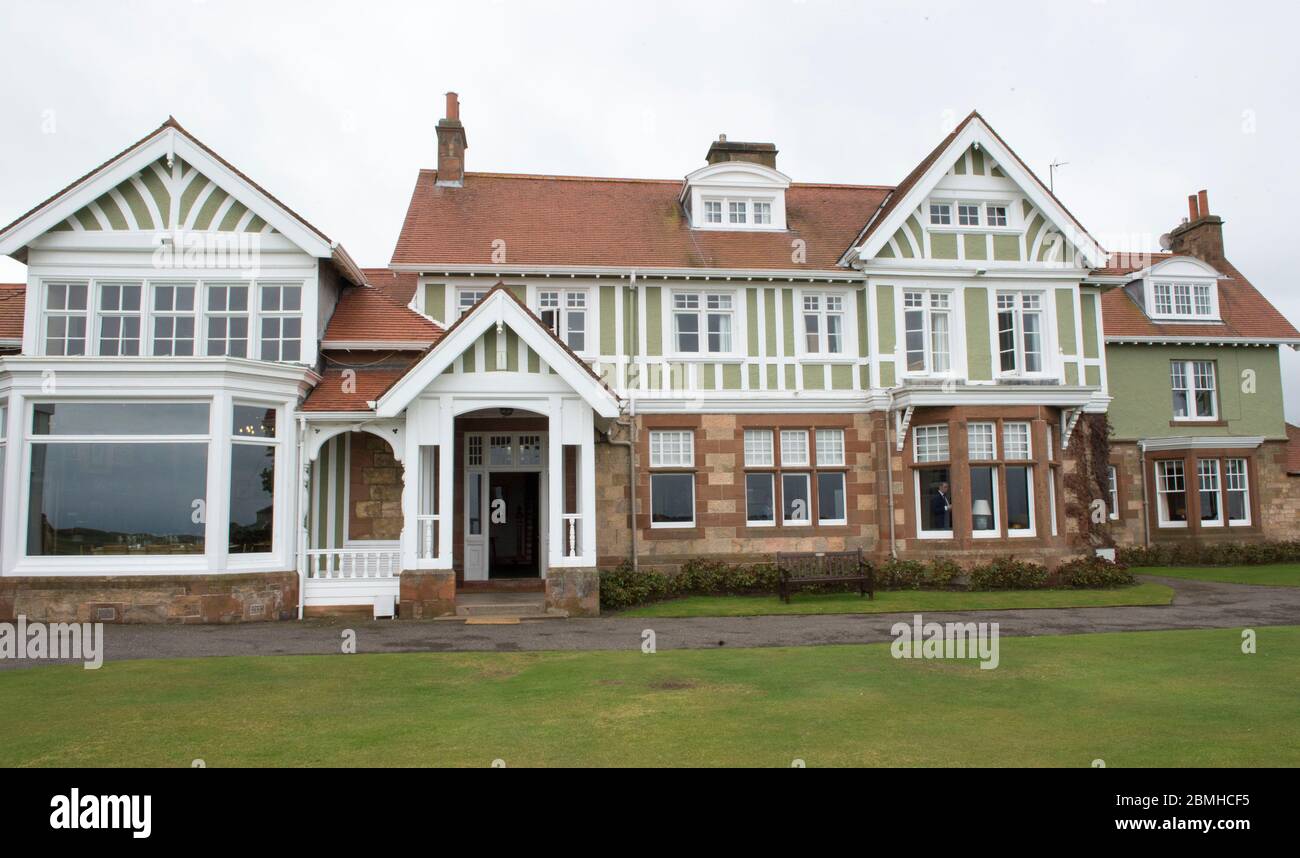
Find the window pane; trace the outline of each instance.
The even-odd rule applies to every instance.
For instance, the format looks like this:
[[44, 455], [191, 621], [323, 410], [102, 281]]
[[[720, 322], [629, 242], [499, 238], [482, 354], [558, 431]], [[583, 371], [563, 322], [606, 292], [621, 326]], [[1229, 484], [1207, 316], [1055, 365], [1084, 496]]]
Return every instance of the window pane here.
[[807, 474], [783, 474], [781, 478], [782, 482], [782, 501], [783, 519], [786, 523], [799, 524], [807, 524], [811, 522], [811, 509], [809, 487], [809, 478]]
[[746, 509], [747, 521], [752, 524], [774, 523], [775, 519], [773, 475], [766, 474], [746, 474]]
[[230, 520], [229, 535], [231, 554], [250, 553], [269, 553], [273, 550], [275, 446], [262, 444], [233, 444], [231, 453]]
[[688, 353], [694, 353], [699, 351], [699, 316], [693, 313], [678, 313], [674, 315], [677, 331], [677, 348], [679, 352]]
[[77, 435], [207, 435], [209, 431], [209, 406], [205, 403], [66, 403], [38, 403], [34, 405], [33, 434], [62, 436]]
[[914, 458], [916, 462], [947, 461], [950, 455], [949, 448], [948, 427], [944, 425], [914, 427], [913, 431], [914, 445]]
[[242, 405], [235, 404], [233, 411], [233, 424], [232, 433], [237, 436], [244, 437], [255, 437], [272, 438], [276, 437], [276, 412], [274, 408], [268, 408], [264, 406]]
[[1199, 460], [1197, 464], [1198, 472], [1198, 484], [1200, 508], [1200, 521], [1207, 523], [1221, 523], [1221, 516], [1219, 506], [1219, 464], [1217, 460]]
[[1008, 466], [1006, 470], [1007, 496], [1007, 523], [1008, 531], [1032, 529], [1031, 492], [1030, 483], [1031, 469], [1023, 466]]
[[481, 487], [483, 474], [479, 473], [467, 474], [467, 498], [466, 502], [468, 517], [468, 527], [470, 535], [481, 535], [482, 531], [481, 514]]
[[31, 469], [28, 553], [34, 556], [200, 554], [204, 552], [204, 517], [194, 515], [206, 499], [208, 444], [34, 443], [31, 447]]
[[1245, 459], [1228, 459], [1225, 464], [1225, 486], [1227, 497], [1228, 516], [1230, 521], [1236, 523], [1248, 522], [1250, 518], [1247, 464]]
[[786, 466], [805, 466], [809, 464], [808, 438], [806, 430], [782, 430], [781, 435], [781, 465]]
[[745, 430], [744, 442], [745, 446], [744, 451], [745, 465], [749, 467], [771, 467], [774, 463], [772, 430]]
[[845, 464], [844, 431], [837, 429], [819, 429], [816, 433], [816, 454], [818, 466], [841, 466]]
[[846, 520], [845, 483], [845, 475], [841, 473], [821, 473], [817, 475], [818, 485], [818, 500], [819, 522], [827, 523], [834, 522], [842, 522]]
[[993, 467], [971, 467], [971, 502], [972, 530], [986, 532], [994, 531], [998, 528], [996, 524], [997, 504], [995, 493], [995, 471]]
[[972, 460], [991, 460], [996, 458], [995, 433], [995, 427], [993, 423], [969, 423], [968, 428], [968, 457]]
[[918, 469], [917, 474], [917, 483], [920, 511], [920, 523], [922, 531], [939, 532], [950, 532], [952, 528], [951, 507], [951, 494], [949, 482], [949, 471], [947, 467]]
[[689, 431], [663, 430], [655, 430], [650, 432], [650, 449], [651, 467], [691, 467], [693, 463], [693, 433]]
[[1031, 458], [1029, 423], [1004, 423], [1003, 452], [1006, 459], [1021, 460]]
[[1156, 462], [1158, 510], [1162, 522], [1174, 523], [1187, 521], [1186, 496], [1183, 462], [1176, 460]]
[[651, 474], [651, 492], [652, 524], [690, 524], [694, 521], [693, 498], [694, 474]]

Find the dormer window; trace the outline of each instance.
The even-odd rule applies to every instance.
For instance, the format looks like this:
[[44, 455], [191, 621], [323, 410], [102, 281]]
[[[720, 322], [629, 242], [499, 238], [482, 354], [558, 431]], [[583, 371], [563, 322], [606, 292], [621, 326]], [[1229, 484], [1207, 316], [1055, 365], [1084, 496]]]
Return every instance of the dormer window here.
[[747, 213], [747, 203], [744, 201], [729, 201], [728, 206], [729, 223], [734, 224], [744, 224], [748, 222]]
[[706, 200], [704, 204], [705, 222], [711, 224], [722, 224], [722, 205], [721, 201], [713, 200]]
[[772, 221], [771, 209], [772, 209], [771, 203], [762, 201], [753, 203], [754, 224], [759, 225], [770, 225]]
[[[785, 193], [791, 181], [766, 162], [728, 159], [724, 157], [738, 147], [763, 146], [767, 144], [730, 144], [718, 143], [711, 150], [711, 163], [687, 176], [680, 198], [681, 206], [689, 216], [692, 229], [749, 231], [786, 229]], [[774, 148], [769, 154], [774, 157]]]
[[1148, 316], [1155, 321], [1220, 322], [1218, 272], [1202, 261], [1188, 256], [1179, 256], [1160, 261], [1148, 269], [1135, 274], [1136, 278], [1126, 288], [1135, 301], [1143, 305]]

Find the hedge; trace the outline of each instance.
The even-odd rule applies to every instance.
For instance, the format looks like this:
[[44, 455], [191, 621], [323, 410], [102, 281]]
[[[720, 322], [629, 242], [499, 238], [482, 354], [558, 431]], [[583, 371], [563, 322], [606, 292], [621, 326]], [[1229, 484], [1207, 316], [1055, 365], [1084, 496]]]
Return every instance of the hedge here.
[[1117, 559], [1124, 565], [1137, 567], [1148, 566], [1221, 566], [1258, 565], [1300, 562], [1300, 541], [1254, 541], [1211, 544], [1165, 544], [1148, 547], [1123, 547], [1118, 550]]

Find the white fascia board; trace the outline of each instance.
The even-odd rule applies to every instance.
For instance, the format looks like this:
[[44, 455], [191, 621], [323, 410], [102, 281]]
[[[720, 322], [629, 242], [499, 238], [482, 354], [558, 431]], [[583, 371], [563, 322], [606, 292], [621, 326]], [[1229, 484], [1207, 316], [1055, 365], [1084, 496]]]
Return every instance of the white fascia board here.
[[381, 417], [395, 417], [403, 410], [489, 328], [499, 324], [510, 327], [549, 366], [602, 417], [614, 418], [620, 415], [619, 402], [615, 395], [597, 380], [555, 341], [553, 337], [520, 307], [513, 297], [501, 290], [484, 301], [441, 340], [438, 345], [376, 402], [376, 414]]
[[[154, 358], [0, 356], [0, 377], [5, 378], [13, 389], [21, 389], [26, 393], [56, 398], [70, 394], [138, 397], [161, 396], [184, 396], [201, 389], [217, 388], [255, 395], [303, 395], [320, 382], [321, 376], [306, 366], [273, 363], [226, 357]], [[58, 388], [47, 393], [47, 373], [54, 373]]]
[[862, 261], [860, 269], [865, 275], [875, 277], [892, 277], [959, 278], [966, 280], [978, 277], [1016, 279], [1061, 280], [1080, 282], [1086, 277], [1088, 269], [1074, 267], [1042, 268], [1028, 268], [1019, 263], [1002, 263], [965, 260], [912, 260], [903, 264], [896, 260], [884, 260], [885, 265], [875, 259]]
[[1037, 404], [1064, 407], [1082, 407], [1093, 402], [1097, 389], [1091, 387], [1040, 385], [1031, 385], [1011, 387], [1000, 385], [966, 386], [946, 391], [937, 385], [933, 387], [917, 387], [896, 389], [894, 396], [895, 407], [931, 407], [993, 405], [1016, 405]]
[[1108, 261], [1108, 255], [1045, 190], [988, 128], [978, 116], [966, 126], [859, 248], [856, 255], [863, 260], [872, 258], [905, 222], [953, 165], [973, 143], [978, 143], [1039, 210], [1045, 213], [1071, 243], [1082, 252], [1091, 267], [1100, 268]]
[[809, 270], [664, 268], [630, 266], [480, 265], [466, 265], [443, 263], [415, 264], [389, 264], [391, 270], [435, 276], [484, 275], [496, 278], [515, 276], [534, 276], [575, 279], [608, 277], [626, 279], [633, 275], [639, 280], [652, 278], [763, 281], [779, 281], [794, 280], [859, 282], [862, 275], [850, 268]]
[[1266, 439], [1262, 436], [1189, 436], [1187, 437], [1176, 437], [1141, 439], [1136, 443], [1145, 451], [1159, 451], [1193, 449], [1255, 449], [1262, 445]]

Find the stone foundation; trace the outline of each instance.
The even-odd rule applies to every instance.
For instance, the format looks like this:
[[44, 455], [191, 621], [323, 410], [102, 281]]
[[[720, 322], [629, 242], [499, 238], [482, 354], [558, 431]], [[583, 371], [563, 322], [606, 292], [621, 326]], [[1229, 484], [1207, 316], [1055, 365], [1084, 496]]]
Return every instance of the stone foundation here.
[[453, 570], [406, 570], [401, 573], [400, 582], [398, 615], [400, 619], [431, 619], [455, 612], [456, 578]]
[[92, 576], [28, 577], [0, 578], [0, 621], [14, 621], [19, 614], [41, 622], [82, 622], [208, 624], [286, 620], [297, 618], [299, 577], [296, 572], [242, 574], [130, 576], [116, 577]]
[[547, 572], [545, 595], [547, 609], [554, 608], [566, 611], [570, 617], [594, 617], [600, 614], [599, 581], [599, 573], [594, 569], [550, 568]]

